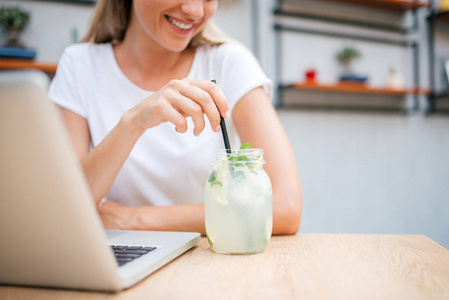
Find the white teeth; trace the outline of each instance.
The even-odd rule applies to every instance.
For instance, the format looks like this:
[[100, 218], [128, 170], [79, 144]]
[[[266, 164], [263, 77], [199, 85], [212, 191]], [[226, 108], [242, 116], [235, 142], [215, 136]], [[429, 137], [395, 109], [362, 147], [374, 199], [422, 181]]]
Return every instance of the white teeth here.
[[190, 25], [184, 24], [173, 19], [169, 17], [168, 16], [168, 20], [173, 24], [179, 28], [185, 30], [191, 29], [194, 25], [192, 24]]

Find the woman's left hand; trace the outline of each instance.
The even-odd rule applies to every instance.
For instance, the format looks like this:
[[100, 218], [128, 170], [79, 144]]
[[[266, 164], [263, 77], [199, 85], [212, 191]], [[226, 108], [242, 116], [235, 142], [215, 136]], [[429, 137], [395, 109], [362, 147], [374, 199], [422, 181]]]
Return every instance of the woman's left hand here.
[[98, 207], [98, 211], [103, 223], [104, 228], [110, 230], [121, 230], [125, 229], [129, 230], [131, 229], [132, 211], [133, 207], [126, 206], [110, 201], [106, 201]]

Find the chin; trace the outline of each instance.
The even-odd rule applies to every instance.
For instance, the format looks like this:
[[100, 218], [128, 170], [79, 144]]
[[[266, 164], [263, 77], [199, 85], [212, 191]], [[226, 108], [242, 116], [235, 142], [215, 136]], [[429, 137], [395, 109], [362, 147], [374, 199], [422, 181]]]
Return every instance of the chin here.
[[181, 52], [185, 50], [188, 46], [190, 42], [190, 40], [188, 43], [170, 44], [167, 45], [166, 43], [165, 47], [169, 50], [175, 52]]
[[187, 48], [191, 41], [196, 35], [199, 32], [195, 32], [189, 37], [191, 38], [186, 37], [184, 38], [176, 37], [164, 40], [161, 41], [161, 45], [162, 45], [167, 49], [174, 52], [181, 52], [187, 49]]

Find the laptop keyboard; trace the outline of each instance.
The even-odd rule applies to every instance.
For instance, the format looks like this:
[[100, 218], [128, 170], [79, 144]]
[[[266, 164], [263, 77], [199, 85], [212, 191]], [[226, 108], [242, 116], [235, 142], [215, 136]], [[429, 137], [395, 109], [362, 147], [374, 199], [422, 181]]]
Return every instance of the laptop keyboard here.
[[119, 266], [125, 265], [125, 264], [130, 262], [158, 248], [154, 247], [145, 246], [132, 246], [114, 245], [110, 245], [114, 253], [117, 260]]

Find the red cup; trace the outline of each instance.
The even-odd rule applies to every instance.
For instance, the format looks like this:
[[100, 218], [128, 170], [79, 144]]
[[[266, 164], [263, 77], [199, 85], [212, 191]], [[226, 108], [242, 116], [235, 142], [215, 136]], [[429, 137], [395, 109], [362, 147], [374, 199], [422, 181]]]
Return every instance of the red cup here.
[[310, 70], [306, 70], [305, 77], [306, 75], [306, 82], [311, 83], [315, 83], [316, 81], [316, 75], [317, 73], [315, 69], [308, 69]]

